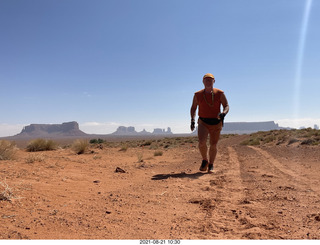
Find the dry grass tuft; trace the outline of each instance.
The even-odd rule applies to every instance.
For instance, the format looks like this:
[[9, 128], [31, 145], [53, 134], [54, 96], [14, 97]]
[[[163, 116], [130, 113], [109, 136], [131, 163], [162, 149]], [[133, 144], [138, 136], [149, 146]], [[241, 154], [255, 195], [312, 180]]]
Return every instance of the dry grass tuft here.
[[14, 142], [12, 142], [5, 140], [0, 140], [0, 160], [10, 160], [14, 159], [15, 153], [16, 155], [17, 148]]
[[163, 155], [163, 151], [155, 151], [154, 154], [154, 156], [162, 156]]
[[34, 139], [36, 140], [32, 140], [27, 146], [27, 151], [29, 152], [46, 151], [56, 150], [57, 148], [57, 143], [52, 140], [38, 139]]
[[31, 153], [32, 154], [28, 156], [25, 161], [27, 163], [42, 162], [46, 161], [45, 160], [45, 156], [43, 154], [39, 154]]
[[123, 145], [122, 145], [119, 151], [126, 152], [128, 150], [128, 146], [129, 145], [125, 144]]
[[143, 153], [142, 152], [138, 152], [137, 155], [137, 162], [139, 163], [144, 161], [143, 158]]
[[88, 150], [89, 146], [89, 142], [87, 140], [83, 139], [79, 139], [73, 142], [72, 147], [71, 147], [73, 151], [77, 154], [83, 154]]
[[0, 182], [0, 201], [10, 201], [14, 198], [12, 190], [12, 188], [10, 188], [6, 182]]

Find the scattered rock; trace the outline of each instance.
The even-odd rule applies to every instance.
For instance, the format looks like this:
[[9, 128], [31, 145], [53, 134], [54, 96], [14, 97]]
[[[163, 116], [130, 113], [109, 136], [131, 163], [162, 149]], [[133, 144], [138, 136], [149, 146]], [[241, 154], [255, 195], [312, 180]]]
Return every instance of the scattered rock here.
[[274, 176], [273, 175], [264, 174], [260, 176], [264, 177], [273, 178]]
[[238, 203], [241, 204], [251, 204], [251, 202], [247, 199], [246, 198], [242, 200]]
[[281, 190], [295, 190], [295, 188], [294, 187], [286, 186], [279, 186], [278, 188]]
[[125, 173], [127, 172], [119, 167], [117, 167], [115, 171], [115, 172], [120, 173]]
[[101, 182], [99, 181], [101, 180], [96, 180], [92, 182], [95, 183], [96, 183], [96, 184]]
[[201, 205], [203, 209], [214, 209], [215, 207], [216, 206], [212, 205], [212, 200], [210, 199], [203, 199], [197, 198], [193, 198], [189, 200], [189, 203], [195, 204], [199, 204]]

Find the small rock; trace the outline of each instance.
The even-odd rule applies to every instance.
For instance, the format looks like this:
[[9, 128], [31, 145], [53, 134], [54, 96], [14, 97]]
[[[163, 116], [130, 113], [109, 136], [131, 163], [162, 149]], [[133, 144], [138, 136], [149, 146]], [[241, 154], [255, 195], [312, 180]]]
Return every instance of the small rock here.
[[96, 180], [94, 181], [92, 182], [94, 183], [100, 183], [100, 180]]
[[117, 167], [115, 171], [115, 172], [122, 173], [126, 173], [126, 171], [118, 167]]
[[111, 214], [111, 211], [106, 211], [106, 214]]

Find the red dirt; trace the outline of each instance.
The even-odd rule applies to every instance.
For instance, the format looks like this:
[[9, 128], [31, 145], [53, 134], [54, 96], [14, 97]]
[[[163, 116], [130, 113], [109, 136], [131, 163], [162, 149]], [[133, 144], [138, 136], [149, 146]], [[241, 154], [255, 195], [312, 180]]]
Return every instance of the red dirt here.
[[[186, 144], [170, 149], [162, 149], [163, 156], [154, 156], [155, 150], [143, 148], [129, 148], [124, 152], [116, 148], [94, 149], [95, 153], [91, 154], [76, 155], [69, 149], [44, 152], [29, 153], [19, 149], [17, 160], [0, 161], [0, 182], [5, 183], [11, 188], [13, 196], [12, 201], [4, 200], [0, 201], [0, 239], [7, 239], [320, 239], [320, 155], [318, 146], [253, 146], [242, 146], [238, 143], [246, 136], [237, 136], [220, 140], [214, 174], [209, 174], [198, 171], [201, 160], [195, 143]], [[25, 162], [32, 156], [37, 156], [44, 161], [31, 163]], [[115, 172], [117, 166], [126, 172]], [[138, 154], [143, 157], [143, 162], [138, 162]]]

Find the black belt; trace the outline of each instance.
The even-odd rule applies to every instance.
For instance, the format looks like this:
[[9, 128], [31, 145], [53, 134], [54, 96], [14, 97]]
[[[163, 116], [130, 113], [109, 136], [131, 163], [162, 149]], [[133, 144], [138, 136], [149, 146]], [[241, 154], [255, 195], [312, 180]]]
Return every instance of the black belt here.
[[205, 118], [199, 117], [199, 119], [200, 119], [205, 123], [209, 125], [216, 125], [220, 123], [221, 121], [220, 119], [216, 118]]

